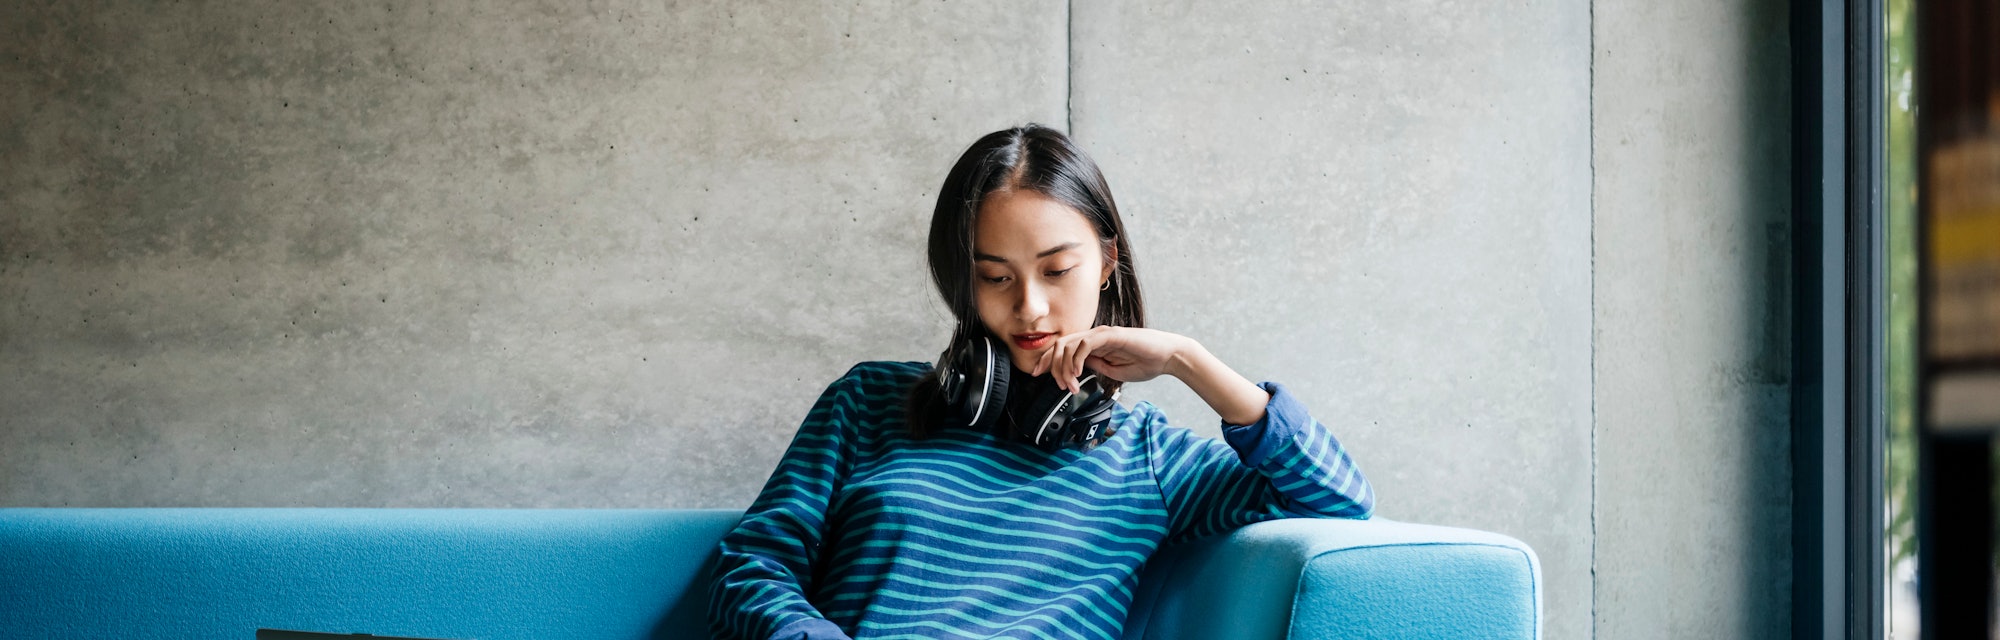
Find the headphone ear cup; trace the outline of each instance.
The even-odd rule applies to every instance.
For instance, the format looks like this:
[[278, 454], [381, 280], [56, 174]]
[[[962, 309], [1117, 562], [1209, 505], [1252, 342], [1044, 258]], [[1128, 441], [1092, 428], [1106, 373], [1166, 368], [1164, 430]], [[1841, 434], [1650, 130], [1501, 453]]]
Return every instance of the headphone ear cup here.
[[991, 371], [990, 379], [981, 379], [986, 386], [983, 392], [985, 406], [976, 423], [967, 421], [975, 429], [981, 431], [990, 431], [995, 423], [1001, 420], [1011, 392], [1010, 386], [1012, 367], [1009, 355], [1004, 349], [996, 349], [989, 338], [982, 336], [980, 340], [981, 348], [990, 355]]
[[953, 352], [951, 371], [947, 372], [946, 400], [953, 423], [982, 431], [990, 430], [1003, 417], [1009, 392], [1011, 365], [1007, 352], [996, 348], [990, 336], [978, 335], [968, 340]]
[[1018, 400], [1013, 429], [1019, 438], [1035, 446], [1052, 449], [1060, 444], [1065, 417], [1057, 414], [1061, 404], [1068, 394], [1055, 385], [1051, 377], [1037, 378], [1034, 384], [1015, 390], [1015, 394], [1026, 394]]
[[1073, 445], [1090, 445], [1108, 425], [1115, 401], [1098, 382], [1098, 374], [1089, 373], [1078, 381], [1079, 392], [1072, 394], [1055, 385], [1052, 377], [1042, 379], [1043, 383], [1016, 393], [1032, 393], [1019, 415], [1023, 422], [1016, 425], [1017, 435], [1035, 446], [1050, 449]]
[[1103, 436], [1108, 429], [1113, 409], [1116, 405], [1115, 397], [1104, 389], [1097, 374], [1092, 374], [1079, 384], [1082, 396], [1069, 416], [1064, 440], [1088, 446], [1095, 445], [1093, 441]]
[[1076, 411], [1071, 418], [1071, 431], [1078, 442], [1093, 444], [1093, 441], [1108, 435], [1113, 409], [1116, 405], [1115, 399], [1100, 388], [1096, 388], [1084, 406]]
[[1093, 415], [1100, 412], [1108, 412], [1115, 404], [1115, 398], [1113, 394], [1107, 391], [1102, 383], [1102, 376], [1091, 371], [1079, 385], [1084, 397], [1082, 405], [1076, 409], [1074, 416], [1084, 416]]

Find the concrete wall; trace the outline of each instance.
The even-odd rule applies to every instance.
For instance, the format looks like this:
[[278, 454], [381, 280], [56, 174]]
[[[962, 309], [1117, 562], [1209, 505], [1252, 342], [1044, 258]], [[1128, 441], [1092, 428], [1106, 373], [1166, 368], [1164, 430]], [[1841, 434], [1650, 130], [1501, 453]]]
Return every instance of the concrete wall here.
[[[0, 505], [741, 507], [751, 500], [817, 391], [857, 359], [932, 359], [947, 325], [923, 272], [922, 239], [935, 188], [957, 153], [981, 133], [1030, 120], [1068, 127], [1102, 165], [1128, 219], [1155, 326], [1197, 337], [1249, 378], [1286, 381], [1346, 440], [1378, 487], [1384, 516], [1505, 531], [1534, 545], [1545, 565], [1549, 638], [1783, 635], [1785, 510], [1784, 163], [1783, 17], [1771, 0], [1657, 6], [1625, 0], [1560, 0], [1511, 5], [1267, 3], [546, 3], [379, 5], [73, 3], [0, 8], [0, 223]], [[1215, 415], [1174, 381], [1136, 384], [1126, 400], [1155, 400], [1182, 424], [1215, 436]]]
[[947, 338], [919, 249], [935, 190], [951, 160], [971, 139], [1006, 122], [1064, 120], [1066, 9], [1063, 4], [536, 3], [319, 4], [10, 3], [0, 19], [0, 163], [0, 407], [0, 505], [641, 506], [742, 507], [754, 496], [814, 396], [856, 359], [930, 359]]
[[[1247, 376], [1280, 380], [1298, 389], [1351, 449], [1377, 486], [1383, 516], [1504, 531], [1533, 545], [1544, 563], [1549, 638], [1576, 638], [1588, 634], [1590, 522], [1589, 20], [1587, 3], [1572, 1], [1501, 4], [1264, 2], [1235, 5], [1162, 2], [1076, 4], [1071, 115], [1075, 132], [1105, 165], [1129, 220], [1156, 327], [1196, 336]], [[1148, 385], [1169, 414], [1218, 432], [1215, 416], [1184, 386]]]
[[1785, 3], [1766, 0], [1706, 0], [1670, 3], [1598, 0], [1594, 5], [1594, 376], [1596, 635], [1603, 638], [1790, 637], [1789, 270], [1790, 214], [1788, 17]]

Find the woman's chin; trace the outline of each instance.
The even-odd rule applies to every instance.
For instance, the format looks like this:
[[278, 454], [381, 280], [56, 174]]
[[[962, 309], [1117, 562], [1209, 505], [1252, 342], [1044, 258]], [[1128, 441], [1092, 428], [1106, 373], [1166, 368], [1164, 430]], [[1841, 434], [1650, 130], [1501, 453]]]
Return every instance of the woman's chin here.
[[1015, 376], [1030, 377], [1035, 366], [1042, 356], [1043, 351], [1023, 352], [1016, 350], [1010, 354]]

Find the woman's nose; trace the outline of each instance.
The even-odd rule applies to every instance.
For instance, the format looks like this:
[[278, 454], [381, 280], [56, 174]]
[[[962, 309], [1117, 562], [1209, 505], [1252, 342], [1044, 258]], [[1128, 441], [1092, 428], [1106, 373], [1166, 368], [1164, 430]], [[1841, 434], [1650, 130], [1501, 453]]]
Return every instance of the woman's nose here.
[[1031, 281], [1026, 281], [1021, 288], [1022, 295], [1017, 305], [1017, 313], [1022, 320], [1031, 322], [1046, 315], [1048, 311], [1048, 302], [1046, 292], [1042, 286]]

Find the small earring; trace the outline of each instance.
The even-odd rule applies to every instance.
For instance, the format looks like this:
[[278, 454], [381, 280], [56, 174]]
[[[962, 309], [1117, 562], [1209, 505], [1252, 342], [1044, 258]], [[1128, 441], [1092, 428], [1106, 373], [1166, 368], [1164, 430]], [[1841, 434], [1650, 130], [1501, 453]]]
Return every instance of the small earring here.
[[1111, 283], [1111, 279], [1107, 278], [1103, 285], [1100, 286], [1100, 291], [1108, 291]]

